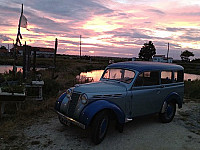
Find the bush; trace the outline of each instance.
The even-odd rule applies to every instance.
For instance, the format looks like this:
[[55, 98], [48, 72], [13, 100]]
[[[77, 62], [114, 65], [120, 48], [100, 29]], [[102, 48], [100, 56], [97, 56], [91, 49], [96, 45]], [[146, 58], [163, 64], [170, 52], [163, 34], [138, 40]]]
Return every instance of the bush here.
[[200, 87], [199, 89], [200, 85], [200, 80], [196, 80], [194, 81], [185, 81], [185, 97], [187, 98], [200, 99]]
[[44, 98], [48, 98], [52, 96], [56, 96], [58, 92], [60, 89], [60, 84], [54, 80], [52, 79], [46, 78], [45, 80], [44, 78], [44, 83], [45, 83], [43, 87], [43, 94]]

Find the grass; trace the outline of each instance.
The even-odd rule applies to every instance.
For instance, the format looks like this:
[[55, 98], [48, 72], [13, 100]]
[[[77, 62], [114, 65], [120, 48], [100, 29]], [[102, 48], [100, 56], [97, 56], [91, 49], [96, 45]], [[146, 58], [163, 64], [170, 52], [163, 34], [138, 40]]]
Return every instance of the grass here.
[[197, 80], [193, 81], [185, 81], [185, 89], [184, 94], [185, 98], [190, 99], [192, 99], [198, 102], [200, 102], [200, 80]]

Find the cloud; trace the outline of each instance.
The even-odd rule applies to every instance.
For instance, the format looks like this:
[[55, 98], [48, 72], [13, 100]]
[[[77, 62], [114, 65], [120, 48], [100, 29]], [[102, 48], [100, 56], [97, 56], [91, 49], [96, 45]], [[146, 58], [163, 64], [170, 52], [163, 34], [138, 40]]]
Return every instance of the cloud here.
[[0, 34], [0, 41], [7, 41], [12, 40], [12, 39], [4, 35]]
[[180, 38], [192, 41], [200, 41], [200, 36], [194, 36], [196, 37], [190, 36], [181, 36]]
[[[48, 13], [54, 17], [57, 16], [55, 17], [70, 19], [70, 18], [77, 21], [78, 20], [84, 20], [92, 16], [93, 15], [97, 15], [111, 13], [112, 11], [112, 10], [91, 0], [75, 0], [77, 1], [71, 0], [61, 0], [57, 1], [41, 0], [35, 0], [31, 2], [29, 1], [24, 1], [24, 5], [33, 9], [39, 11], [46, 13]], [[23, 3], [23, 0], [15, 2], [18, 4]]]
[[[189, 48], [196, 51], [200, 50], [199, 33], [200, 35], [199, 25], [200, 5], [190, 5], [186, 0], [182, 1], [171, 0], [164, 3], [160, 0], [154, 0], [150, 1], [146, 0], [137, 1], [119, 0], [61, 0], [57, 1], [49, 0], [12, 0], [8, 1], [0, 0], [0, 20], [1, 42], [11, 40], [16, 38], [17, 29], [21, 7], [21, 3], [24, 3], [24, 14], [28, 20], [28, 27], [30, 31], [23, 29], [21, 30], [23, 37], [22, 44], [25, 41], [32, 46], [54, 47], [55, 38], [58, 38], [59, 42], [59, 48], [58, 52], [73, 52], [73, 54], [78, 54], [79, 36], [82, 35], [83, 39], [83, 51], [87, 54], [92, 54], [88, 51], [94, 51], [93, 55], [120, 56], [128, 57], [137, 56], [139, 51], [143, 44], [149, 41], [153, 41], [159, 53], [165, 54], [166, 48], [166, 43], [170, 43], [170, 46], [175, 57], [179, 57], [180, 54], [176, 55], [181, 49]], [[196, 4], [197, 1], [191, 0], [191, 4]]]
[[147, 9], [147, 11], [155, 13], [160, 15], [164, 15], [165, 13], [163, 11], [156, 9]]

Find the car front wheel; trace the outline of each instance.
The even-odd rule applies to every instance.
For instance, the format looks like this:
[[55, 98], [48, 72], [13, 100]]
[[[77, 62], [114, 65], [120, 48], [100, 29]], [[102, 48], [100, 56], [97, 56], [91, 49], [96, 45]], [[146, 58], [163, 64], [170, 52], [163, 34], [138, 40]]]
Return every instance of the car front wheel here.
[[167, 105], [166, 109], [165, 109], [164, 113], [160, 113], [159, 116], [159, 117], [161, 121], [161, 122], [166, 123], [168, 123], [172, 121], [175, 115], [176, 111], [176, 103], [172, 102], [168, 102]]
[[92, 123], [92, 130], [91, 135], [92, 141], [95, 143], [93, 144], [98, 144], [102, 142], [106, 135], [109, 123], [109, 118], [108, 114], [104, 111], [105, 112], [101, 112], [95, 116], [95, 117]]

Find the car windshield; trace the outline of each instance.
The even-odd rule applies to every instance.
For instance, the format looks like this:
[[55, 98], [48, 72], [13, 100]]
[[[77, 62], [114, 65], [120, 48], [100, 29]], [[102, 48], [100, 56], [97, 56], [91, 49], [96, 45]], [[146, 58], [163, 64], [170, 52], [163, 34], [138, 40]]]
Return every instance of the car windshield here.
[[133, 71], [128, 70], [124, 69], [118, 69], [111, 68], [107, 69], [103, 75], [103, 79], [115, 80], [123, 82], [128, 83], [128, 84], [132, 82], [132, 81], [135, 76], [135, 72]]

